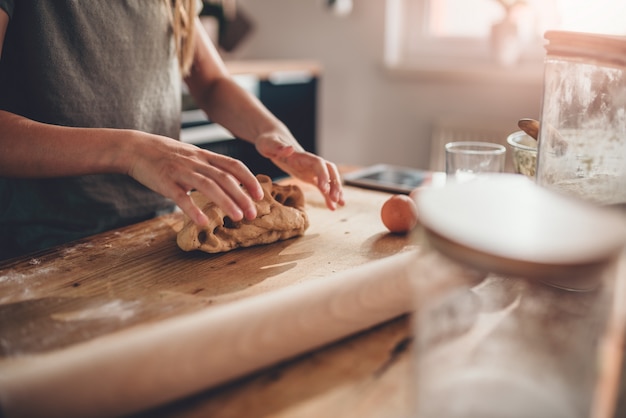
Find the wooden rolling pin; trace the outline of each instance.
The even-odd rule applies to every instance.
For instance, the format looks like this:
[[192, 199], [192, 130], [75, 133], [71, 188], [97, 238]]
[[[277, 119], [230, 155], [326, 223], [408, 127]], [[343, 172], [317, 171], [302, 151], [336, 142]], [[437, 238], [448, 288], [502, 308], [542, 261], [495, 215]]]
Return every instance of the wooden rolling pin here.
[[0, 405], [4, 417], [83, 417], [116, 416], [133, 413], [189, 395], [332, 342], [403, 314], [411, 310], [411, 293], [407, 272], [417, 253], [410, 251], [371, 262], [327, 278], [307, 281], [264, 294], [156, 323], [139, 326], [46, 354], [10, 359], [0, 363]]

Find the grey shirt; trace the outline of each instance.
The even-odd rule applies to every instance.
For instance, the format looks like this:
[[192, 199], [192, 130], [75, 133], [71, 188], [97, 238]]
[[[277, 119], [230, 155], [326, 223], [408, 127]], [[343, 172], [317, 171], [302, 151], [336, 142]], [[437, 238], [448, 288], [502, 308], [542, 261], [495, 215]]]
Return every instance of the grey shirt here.
[[[10, 19], [0, 60], [0, 108], [40, 122], [65, 126], [88, 127], [130, 128], [176, 138], [180, 135], [180, 79], [165, 2], [157, 0], [124, 0], [102, 1], [72, 0], [0, 0], [0, 7], [9, 14]], [[24, 179], [0, 178], [0, 259], [44, 248], [152, 217], [174, 208], [172, 202], [151, 191], [125, 175], [90, 175], [86, 176], [45, 179]]]

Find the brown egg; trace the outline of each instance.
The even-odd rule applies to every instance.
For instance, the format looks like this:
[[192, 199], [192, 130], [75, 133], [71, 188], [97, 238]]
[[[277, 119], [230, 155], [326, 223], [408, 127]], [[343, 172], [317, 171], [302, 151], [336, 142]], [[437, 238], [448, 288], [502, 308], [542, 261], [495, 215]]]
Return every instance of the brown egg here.
[[418, 220], [417, 208], [415, 203], [408, 195], [393, 195], [384, 203], [381, 209], [381, 218], [383, 223], [388, 230], [393, 233], [407, 233], [413, 229], [417, 224]]

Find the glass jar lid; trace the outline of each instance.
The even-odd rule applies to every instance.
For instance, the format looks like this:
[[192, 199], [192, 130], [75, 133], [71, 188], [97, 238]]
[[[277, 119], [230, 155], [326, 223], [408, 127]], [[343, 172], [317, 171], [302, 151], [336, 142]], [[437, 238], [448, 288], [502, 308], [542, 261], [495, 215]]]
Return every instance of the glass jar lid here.
[[577, 58], [587, 61], [595, 61], [606, 65], [617, 66], [626, 66], [626, 37], [620, 36], [565, 31], [547, 31], [544, 36], [548, 42], [545, 46], [548, 56], [559, 56], [569, 58]]

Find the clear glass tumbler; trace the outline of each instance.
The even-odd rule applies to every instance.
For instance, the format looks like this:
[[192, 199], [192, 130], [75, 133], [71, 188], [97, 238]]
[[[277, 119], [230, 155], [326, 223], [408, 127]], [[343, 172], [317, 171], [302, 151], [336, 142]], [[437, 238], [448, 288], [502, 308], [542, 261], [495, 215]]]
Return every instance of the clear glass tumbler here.
[[506, 148], [502, 145], [488, 142], [472, 141], [462, 141], [460, 142], [450, 142], [445, 145], [445, 159], [446, 175], [450, 177], [454, 177], [457, 181], [462, 181], [473, 177], [477, 174], [484, 173], [504, 172]]

